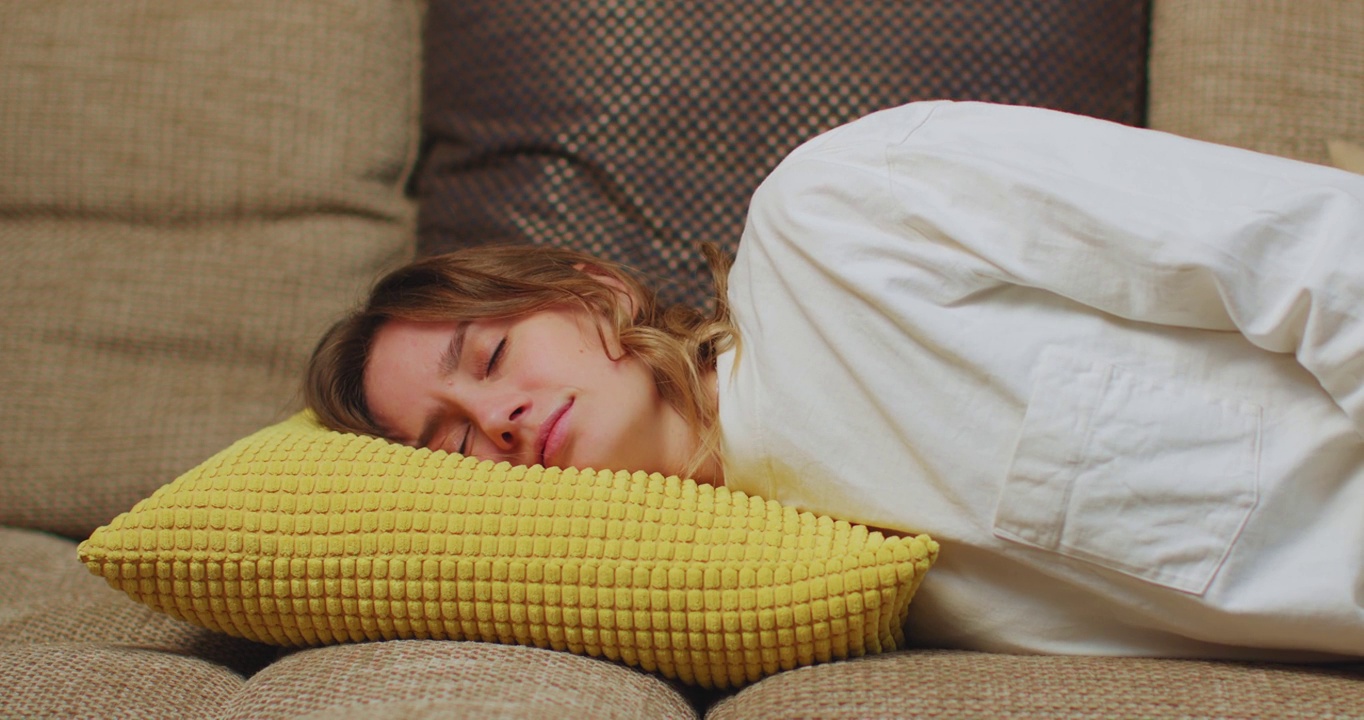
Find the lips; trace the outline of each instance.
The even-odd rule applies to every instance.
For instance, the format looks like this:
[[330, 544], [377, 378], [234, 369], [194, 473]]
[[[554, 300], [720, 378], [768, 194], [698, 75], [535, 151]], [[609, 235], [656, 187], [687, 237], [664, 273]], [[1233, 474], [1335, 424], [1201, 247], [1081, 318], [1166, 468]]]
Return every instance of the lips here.
[[570, 399], [547, 417], [541, 425], [537, 436], [535, 448], [538, 461], [542, 467], [551, 467], [551, 460], [556, 457], [565, 444], [567, 433], [567, 422], [562, 422], [574, 404], [574, 400]]

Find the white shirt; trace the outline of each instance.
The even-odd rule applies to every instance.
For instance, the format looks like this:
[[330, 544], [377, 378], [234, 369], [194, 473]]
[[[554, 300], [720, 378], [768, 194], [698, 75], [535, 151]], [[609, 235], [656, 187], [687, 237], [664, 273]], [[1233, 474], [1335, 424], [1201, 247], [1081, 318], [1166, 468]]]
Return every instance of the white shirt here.
[[941, 555], [911, 607], [909, 633], [919, 643], [997, 651], [1283, 659], [1364, 652], [1364, 176], [1052, 111], [971, 103], [927, 102], [880, 112], [820, 136], [793, 152], [758, 189], [730, 279], [729, 298], [741, 341], [719, 359], [720, 414], [728, 486], [821, 514], [903, 532], [927, 532], [942, 544]]

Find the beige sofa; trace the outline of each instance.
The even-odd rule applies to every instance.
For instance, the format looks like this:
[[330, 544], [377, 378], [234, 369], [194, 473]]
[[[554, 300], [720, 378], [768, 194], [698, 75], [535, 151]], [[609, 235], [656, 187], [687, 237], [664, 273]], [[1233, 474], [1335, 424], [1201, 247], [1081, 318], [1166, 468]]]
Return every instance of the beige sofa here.
[[[451, 229], [467, 217], [495, 239], [518, 227], [527, 239], [544, 240], [550, 217], [524, 208], [489, 219], [470, 206], [425, 204], [444, 187], [429, 177], [441, 167], [487, 168], [497, 163], [439, 155], [436, 139], [478, 135], [483, 126], [440, 127], [427, 102], [427, 133], [421, 132], [422, 99], [468, 90], [422, 83], [424, 21], [433, 15], [422, 0], [129, 0], [16, 0], [0, 4], [0, 284], [0, 601], [0, 718], [331, 718], [1254, 717], [1364, 717], [1364, 665], [1284, 666], [1176, 660], [1031, 657], [920, 649], [785, 672], [733, 693], [693, 689], [613, 663], [535, 648], [410, 640], [286, 651], [218, 635], [153, 612], [113, 590], [76, 561], [76, 541], [220, 448], [296, 409], [299, 369], [315, 337], [382, 270], [423, 250], [478, 240]], [[1156, 0], [1137, 35], [1150, 58], [1144, 118], [1152, 127], [1325, 164], [1333, 139], [1364, 144], [1364, 3], [1359, 0]], [[556, 194], [566, 174], [550, 163], [512, 192], [544, 192], [577, 227], [597, 216]], [[644, 245], [661, 251], [653, 271], [690, 279], [689, 259], [674, 252], [696, 238], [678, 231]], [[741, 212], [742, 194], [684, 184], [672, 192]], [[472, 2], [441, 4], [441, 21], [475, 25], [483, 19]], [[625, 19], [625, 27], [655, 27], [659, 6], [641, 2], [597, 5], [654, 12]], [[713, 172], [754, 184], [760, 173], [723, 166]], [[808, 133], [841, 118], [820, 115], [793, 128]], [[708, 83], [691, 82], [687, 97], [704, 108]], [[503, 177], [471, 196], [486, 206]], [[600, 36], [592, 48], [630, 44]], [[1034, 13], [1037, 3], [995, 3]], [[624, 127], [639, 117], [606, 118]]]

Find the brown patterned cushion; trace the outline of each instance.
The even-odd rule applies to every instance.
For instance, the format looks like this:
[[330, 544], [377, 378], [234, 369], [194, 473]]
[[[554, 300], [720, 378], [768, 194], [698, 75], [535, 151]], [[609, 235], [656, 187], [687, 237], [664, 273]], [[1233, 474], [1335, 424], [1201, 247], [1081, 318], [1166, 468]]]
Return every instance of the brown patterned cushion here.
[[1147, 3], [1142, 0], [851, 0], [834, 3], [786, 3], [769, 0], [697, 0], [681, 3], [605, 0], [563, 3], [534, 0], [436, 0], [428, 17], [424, 120], [427, 139], [416, 187], [420, 200], [421, 250], [430, 253], [486, 242], [557, 243], [619, 259], [673, 285], [664, 288], [665, 298], [699, 300], [707, 289], [696, 243], [713, 239], [731, 251], [738, 240], [750, 192], [779, 160], [804, 139], [869, 112], [922, 98], [976, 99], [1057, 108], [1135, 124], [1143, 121]]

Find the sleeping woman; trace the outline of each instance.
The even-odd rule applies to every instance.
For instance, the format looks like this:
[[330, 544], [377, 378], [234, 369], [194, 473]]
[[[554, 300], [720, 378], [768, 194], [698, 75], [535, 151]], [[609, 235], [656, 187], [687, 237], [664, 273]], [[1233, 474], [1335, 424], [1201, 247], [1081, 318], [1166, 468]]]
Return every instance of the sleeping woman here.
[[924, 645], [1011, 652], [1297, 660], [1364, 656], [1364, 176], [1047, 110], [972, 103], [925, 102], [882, 111], [817, 137], [792, 153], [757, 190], [733, 267], [712, 256], [719, 291], [713, 316], [656, 303], [654, 293], [625, 269], [599, 259], [545, 247], [488, 247], [420, 260], [381, 279], [365, 305], [326, 333], [310, 364], [306, 395], [322, 421], [335, 429], [516, 464], [639, 470], [682, 475], [880, 529], [933, 535], [944, 551], [911, 608], [909, 634]]

